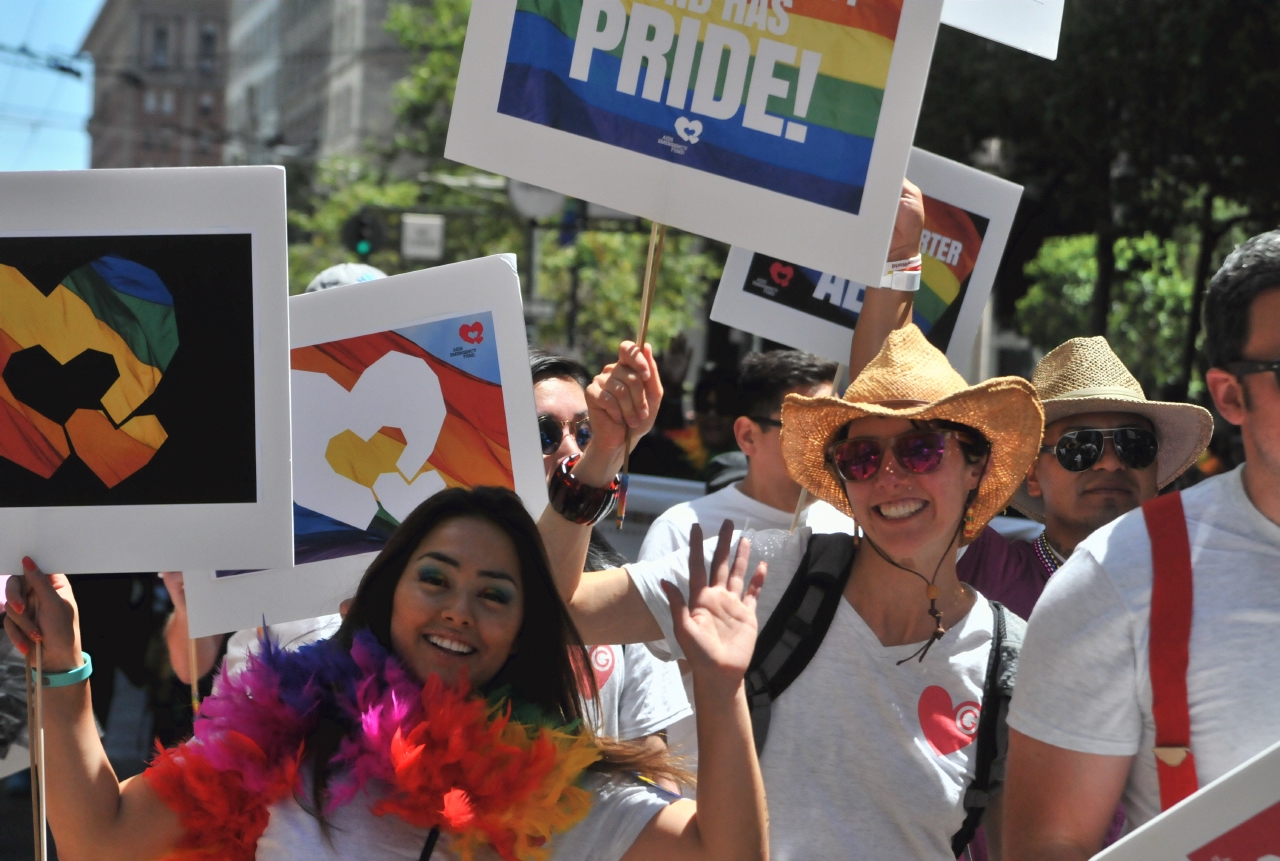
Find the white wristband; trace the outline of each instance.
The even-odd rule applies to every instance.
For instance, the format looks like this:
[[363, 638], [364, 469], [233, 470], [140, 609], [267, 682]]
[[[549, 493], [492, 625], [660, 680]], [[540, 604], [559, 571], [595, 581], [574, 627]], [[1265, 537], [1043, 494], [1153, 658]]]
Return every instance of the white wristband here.
[[882, 289], [890, 289], [905, 292], [917, 292], [920, 287], [922, 263], [922, 258], [919, 254], [906, 260], [892, 261], [886, 264], [886, 270], [878, 286]]

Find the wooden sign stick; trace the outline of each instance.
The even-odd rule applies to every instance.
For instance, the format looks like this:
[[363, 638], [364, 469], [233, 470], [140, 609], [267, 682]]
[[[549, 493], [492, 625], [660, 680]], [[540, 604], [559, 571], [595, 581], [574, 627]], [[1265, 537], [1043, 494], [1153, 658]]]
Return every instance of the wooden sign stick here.
[[43, 720], [43, 657], [42, 642], [36, 641], [35, 648], [36, 680], [33, 684], [35, 695], [35, 727], [28, 726], [29, 740], [33, 740], [34, 758], [36, 769], [33, 773], [33, 788], [37, 783], [38, 774], [38, 789], [35, 794], [38, 802], [38, 828], [36, 848], [36, 861], [47, 861], [47, 818]]
[[197, 663], [197, 645], [195, 639], [188, 637], [188, 646], [189, 675], [191, 679], [190, 691], [193, 714], [193, 723], [199, 707], [199, 673]]
[[[660, 266], [666, 230], [665, 226], [653, 221], [648, 251], [645, 276], [642, 291], [640, 315], [636, 344], [642, 351], [646, 341], [651, 309], [656, 291], [656, 282]], [[624, 460], [620, 477], [620, 484], [617, 505], [617, 529], [621, 530], [624, 526], [626, 511], [627, 492], [629, 481], [629, 462], [631, 446], [631, 431], [629, 427], [625, 432]], [[660, 405], [654, 404], [651, 409], [657, 410]]]
[[31, 806], [33, 834], [33, 845], [38, 851], [41, 825], [39, 811], [39, 765], [37, 761], [37, 737], [38, 725], [36, 717], [36, 700], [32, 672], [34, 667], [32, 654], [28, 653], [25, 662], [25, 670], [28, 716], [27, 732], [28, 738], [27, 743], [30, 765]]

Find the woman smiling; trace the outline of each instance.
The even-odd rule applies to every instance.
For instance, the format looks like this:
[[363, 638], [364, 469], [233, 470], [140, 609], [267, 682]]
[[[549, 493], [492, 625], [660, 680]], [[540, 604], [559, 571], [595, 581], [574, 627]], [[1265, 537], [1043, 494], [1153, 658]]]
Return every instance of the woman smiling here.
[[[130, 859], [215, 857], [237, 859], [589, 859], [738, 861], [768, 857], [763, 791], [741, 679], [755, 642], [755, 602], [764, 572], [746, 581], [746, 554], [719, 563], [708, 580], [698, 559], [691, 598], [673, 602], [674, 623], [698, 680], [699, 736], [704, 736], [699, 803], [683, 800], [634, 775], [672, 776], [665, 754], [593, 736], [583, 728], [579, 684], [592, 684], [584, 646], [558, 597], [535, 525], [516, 496], [502, 489], [444, 490], [407, 517], [369, 568], [335, 637], [287, 654], [267, 643], [238, 677], [220, 680], [200, 709], [193, 740], [161, 754], [140, 777], [117, 782], [95, 731], [84, 681], [50, 687], [45, 695], [49, 820], [59, 847], [67, 857]], [[10, 580], [5, 630], [24, 653], [43, 641], [46, 673], [54, 684], [82, 666], [74, 598], [64, 575], [44, 575], [25, 559], [23, 576]]]

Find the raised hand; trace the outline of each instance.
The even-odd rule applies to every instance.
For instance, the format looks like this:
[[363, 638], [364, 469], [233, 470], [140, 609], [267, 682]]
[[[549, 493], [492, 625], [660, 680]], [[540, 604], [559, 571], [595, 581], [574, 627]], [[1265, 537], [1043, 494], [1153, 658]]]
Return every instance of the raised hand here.
[[605, 367], [588, 387], [586, 393], [593, 436], [590, 447], [621, 457], [627, 431], [630, 430], [633, 444], [653, 427], [664, 392], [651, 346], [646, 344], [642, 349], [629, 340], [620, 344], [618, 361]]
[[895, 261], [908, 259], [920, 253], [921, 237], [925, 222], [925, 213], [922, 193], [919, 188], [908, 180], [904, 179], [894, 226], [888, 260]]
[[692, 668], [696, 681], [726, 686], [731, 692], [741, 683], [753, 654], [757, 633], [756, 603], [768, 569], [764, 562], [759, 563], [744, 591], [750, 549], [749, 540], [740, 539], [731, 567], [728, 559], [733, 530], [733, 522], [726, 520], [720, 530], [709, 579], [705, 566], [701, 528], [695, 523], [690, 535], [690, 595], [687, 603], [678, 588], [667, 581], [662, 584], [670, 602], [676, 638]]
[[82, 665], [77, 605], [68, 579], [64, 574], [47, 575], [40, 571], [31, 559], [23, 558], [23, 575], [10, 577], [5, 585], [7, 606], [4, 621], [5, 632], [23, 655], [29, 654], [37, 641], [43, 642], [43, 661], [47, 673], [65, 672]]

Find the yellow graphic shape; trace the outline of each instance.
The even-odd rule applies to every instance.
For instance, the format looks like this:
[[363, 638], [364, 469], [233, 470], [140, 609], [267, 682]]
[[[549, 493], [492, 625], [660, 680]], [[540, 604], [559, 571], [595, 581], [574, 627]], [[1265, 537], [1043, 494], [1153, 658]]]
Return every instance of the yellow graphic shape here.
[[65, 364], [86, 350], [96, 350], [112, 355], [120, 376], [102, 398], [103, 407], [116, 423], [122, 422], [154, 392], [162, 376], [161, 370], [139, 360], [126, 343], [116, 332], [96, 318], [88, 305], [76, 295], [60, 284], [46, 297], [15, 268], [0, 265], [0, 327], [23, 349], [41, 345], [60, 364]]
[[398, 473], [397, 462], [407, 445], [406, 439], [400, 428], [384, 427], [372, 435], [369, 440], [364, 440], [351, 430], [345, 430], [332, 438], [326, 448], [325, 457], [335, 473], [371, 490], [381, 474]]
[[923, 255], [922, 270], [922, 279], [935, 294], [947, 304], [953, 302], [960, 292], [960, 282], [953, 270], [936, 258], [929, 255]]

